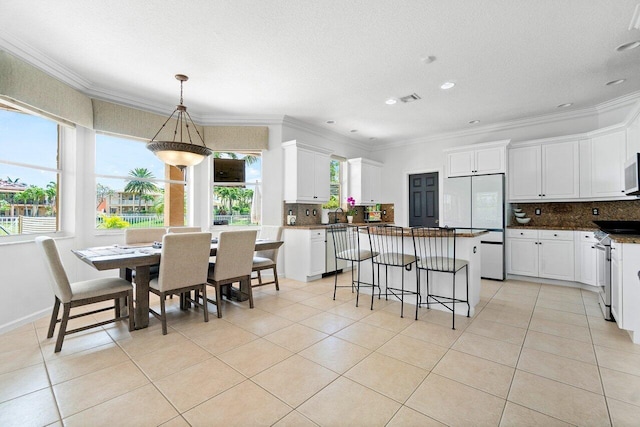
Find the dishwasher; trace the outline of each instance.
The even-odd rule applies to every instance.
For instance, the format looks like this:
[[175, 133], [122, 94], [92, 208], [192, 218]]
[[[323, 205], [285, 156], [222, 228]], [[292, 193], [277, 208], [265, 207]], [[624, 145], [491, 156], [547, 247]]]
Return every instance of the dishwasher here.
[[325, 248], [325, 273], [322, 275], [325, 276], [340, 273], [347, 267], [348, 263], [346, 260], [338, 259], [336, 264], [335, 252], [334, 245], [334, 233], [346, 233], [346, 229], [332, 230], [328, 228], [326, 231]]

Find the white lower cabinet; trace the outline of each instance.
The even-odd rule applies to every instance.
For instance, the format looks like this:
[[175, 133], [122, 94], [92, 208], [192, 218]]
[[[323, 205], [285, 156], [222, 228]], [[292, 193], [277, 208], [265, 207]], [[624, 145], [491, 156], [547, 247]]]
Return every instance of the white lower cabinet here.
[[292, 279], [303, 282], [307, 282], [318, 279], [325, 271], [325, 253], [326, 255], [325, 229], [305, 229], [285, 228], [284, 233], [284, 258], [285, 276]]
[[573, 281], [575, 277], [574, 270], [574, 244], [573, 231], [557, 230], [513, 229], [507, 229], [507, 273], [512, 274], [561, 280]]
[[599, 241], [594, 237], [593, 232], [587, 231], [575, 231], [575, 281], [593, 286], [597, 286], [597, 250], [594, 245]]

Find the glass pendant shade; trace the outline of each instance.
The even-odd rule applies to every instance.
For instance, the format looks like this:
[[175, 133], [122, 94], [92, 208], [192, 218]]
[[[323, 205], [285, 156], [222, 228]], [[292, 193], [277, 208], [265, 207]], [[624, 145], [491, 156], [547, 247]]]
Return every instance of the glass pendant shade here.
[[[187, 76], [179, 74], [174, 77], [181, 82], [180, 97], [180, 103], [147, 145], [147, 149], [151, 151], [166, 164], [178, 167], [182, 170], [187, 167], [199, 164], [206, 157], [212, 154], [212, 150], [206, 147], [204, 140], [183, 104], [183, 82], [188, 80]], [[163, 130], [167, 124], [175, 115], [175, 129], [173, 130], [174, 138], [170, 141], [156, 141], [155, 139]], [[202, 145], [194, 144], [191, 139], [191, 135], [192, 129], [198, 136]], [[183, 142], [183, 136], [188, 137], [188, 142]]]

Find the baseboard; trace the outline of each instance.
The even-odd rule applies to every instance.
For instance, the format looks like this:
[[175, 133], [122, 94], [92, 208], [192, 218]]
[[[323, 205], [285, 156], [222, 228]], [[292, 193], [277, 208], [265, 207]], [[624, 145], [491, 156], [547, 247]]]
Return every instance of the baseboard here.
[[568, 281], [525, 276], [507, 274], [507, 280], [515, 280], [531, 282], [535, 283], [577, 288], [582, 290], [594, 292], [598, 292], [598, 287], [577, 282], [573, 281]]
[[35, 321], [47, 314], [50, 314], [52, 308], [47, 308], [37, 312], [29, 315], [6, 324], [0, 326], [0, 334], [3, 334], [20, 327], [24, 325]]

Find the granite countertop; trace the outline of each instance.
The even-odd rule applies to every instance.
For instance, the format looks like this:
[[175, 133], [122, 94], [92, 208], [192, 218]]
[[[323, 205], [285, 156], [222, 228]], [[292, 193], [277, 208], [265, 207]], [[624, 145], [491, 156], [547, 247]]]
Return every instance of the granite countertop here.
[[[482, 229], [457, 228], [456, 228], [456, 237], [467, 238], [471, 238], [480, 236], [489, 233], [489, 231]], [[403, 230], [403, 236], [412, 236], [412, 228], [404, 227]]]
[[595, 226], [547, 226], [525, 225], [511, 225], [506, 227], [509, 229], [527, 229], [550, 230], [558, 230], [579, 231], [596, 231], [600, 229]]
[[[335, 224], [312, 224], [310, 225], [293, 225], [295, 226], [287, 225], [282, 226], [286, 229], [292, 229], [309, 230], [322, 229], [326, 229]], [[388, 222], [384, 222], [376, 221], [378, 222], [360, 223], [352, 223], [351, 225], [359, 226], [380, 225], [392, 225], [393, 223]], [[337, 224], [348, 224], [343, 222]]]
[[610, 234], [609, 237], [614, 241], [618, 243], [625, 243], [640, 244], [640, 235], [622, 234]]

